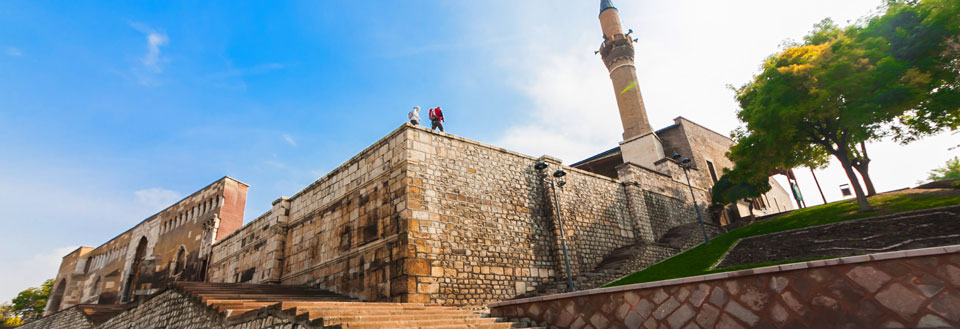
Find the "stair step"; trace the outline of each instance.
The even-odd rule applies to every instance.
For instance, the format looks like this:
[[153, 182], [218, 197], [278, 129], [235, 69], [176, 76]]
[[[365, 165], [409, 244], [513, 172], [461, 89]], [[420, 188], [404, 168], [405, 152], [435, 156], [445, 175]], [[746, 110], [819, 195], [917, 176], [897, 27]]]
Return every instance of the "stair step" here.
[[493, 318], [477, 318], [473, 319], [448, 319], [426, 320], [398, 320], [367, 322], [351, 322], [341, 323], [341, 328], [346, 329], [377, 329], [386, 328], [409, 327], [439, 326], [450, 325], [469, 325], [492, 324], [507, 325], [503, 328], [509, 328], [510, 323], [499, 323]]
[[473, 319], [482, 319], [481, 315], [477, 314], [457, 314], [437, 313], [439, 314], [427, 315], [409, 314], [387, 315], [361, 316], [337, 316], [323, 317], [325, 326], [346, 323], [380, 322], [389, 321], [433, 320], [450, 320]]

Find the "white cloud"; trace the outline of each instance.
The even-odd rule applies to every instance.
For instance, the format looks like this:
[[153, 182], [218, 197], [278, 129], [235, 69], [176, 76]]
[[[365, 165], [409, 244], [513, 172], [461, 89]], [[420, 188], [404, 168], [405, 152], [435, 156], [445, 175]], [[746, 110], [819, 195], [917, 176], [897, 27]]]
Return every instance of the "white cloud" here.
[[144, 24], [130, 21], [129, 25], [140, 32], [144, 34], [147, 44], [147, 51], [139, 60], [141, 65], [132, 70], [139, 83], [149, 86], [159, 85], [160, 82], [157, 76], [164, 71], [164, 64], [170, 60], [162, 55], [161, 47], [167, 46], [170, 41], [166, 33], [154, 29]]
[[296, 148], [297, 145], [295, 141], [291, 136], [287, 134], [283, 134], [282, 136], [285, 141]]
[[180, 194], [171, 190], [155, 187], [157, 188], [151, 188], [139, 190], [134, 192], [137, 202], [145, 208], [159, 211], [169, 206], [182, 198]]
[[[656, 129], [670, 125], [674, 117], [683, 116], [723, 134], [740, 125], [735, 116], [738, 106], [726, 85], [740, 85], [750, 80], [766, 57], [778, 51], [784, 39], [798, 40], [823, 18], [830, 17], [842, 25], [874, 12], [882, 2], [874, 0], [810, 0], [800, 7], [787, 0], [748, 0], [733, 2], [701, 0], [655, 2], [616, 1], [625, 28], [632, 28], [637, 39], [635, 58], [639, 87], [642, 91], [651, 125]], [[551, 154], [571, 163], [616, 146], [622, 132], [613, 88], [600, 57], [592, 53], [600, 44], [600, 27], [597, 19], [598, 1], [551, 6], [547, 1], [510, 2], [510, 10], [484, 8], [498, 3], [478, 3], [471, 12], [493, 12], [500, 21], [495, 25], [475, 23], [478, 38], [514, 33], [519, 40], [491, 49], [491, 58], [507, 68], [506, 81], [529, 99], [533, 107], [517, 109], [518, 115], [528, 115], [507, 128], [494, 144], [532, 155]], [[871, 173], [878, 190], [882, 191], [912, 186], [931, 169], [941, 165], [958, 152], [947, 152], [948, 147], [956, 144], [956, 136], [943, 134], [904, 146], [887, 141], [870, 144], [868, 150], [872, 158]], [[843, 170], [835, 165], [816, 173], [829, 201], [840, 199], [838, 185], [847, 182]], [[822, 202], [809, 170], [798, 167], [797, 174], [806, 199], [814, 205]]]
[[[22, 258], [13, 256], [13, 259], [4, 259], [4, 271], [0, 271], [0, 282], [4, 282], [0, 287], [0, 301], [8, 301], [15, 297], [20, 291], [30, 287], [39, 287], [46, 279], [54, 279], [58, 270], [63, 256], [79, 247], [76, 246], [41, 249], [28, 258]], [[35, 246], [29, 249], [34, 250]]]
[[[635, 44], [638, 85], [643, 94], [651, 125], [656, 129], [671, 125], [674, 117], [683, 116], [725, 134], [738, 125], [735, 115], [737, 106], [726, 84], [738, 85], [750, 79], [763, 59], [777, 50], [781, 40], [801, 37], [824, 17], [834, 17], [836, 22], [844, 22], [869, 13], [878, 3], [874, 0], [859, 0], [839, 3], [827, 0], [815, 0], [799, 9], [789, 1], [748, 0], [734, 3], [703, 0], [687, 0], [671, 2], [617, 2], [625, 29], [632, 28], [639, 41]], [[506, 129], [496, 144], [532, 155], [549, 154], [571, 163], [616, 146], [621, 139], [622, 127], [611, 82], [599, 55], [593, 55], [601, 40], [597, 13], [599, 1], [551, 6], [542, 1], [510, 3], [511, 9], [496, 12], [517, 14], [503, 17], [502, 30], [486, 31], [493, 34], [501, 34], [507, 30], [527, 32], [516, 34], [519, 42], [498, 48], [492, 56], [509, 69], [508, 81], [531, 100], [534, 107], [525, 111], [530, 118]]]
[[7, 47], [6, 52], [7, 55], [17, 57], [22, 56], [22, 53], [20, 49], [10, 46], [12, 47]]

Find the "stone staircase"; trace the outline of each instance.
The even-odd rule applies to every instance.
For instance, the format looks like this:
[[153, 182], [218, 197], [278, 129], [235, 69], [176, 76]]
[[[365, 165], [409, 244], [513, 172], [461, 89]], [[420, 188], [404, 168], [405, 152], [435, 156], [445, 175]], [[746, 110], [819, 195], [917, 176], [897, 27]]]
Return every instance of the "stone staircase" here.
[[[680, 252], [679, 248], [664, 244], [633, 244], [616, 249], [606, 256], [592, 271], [581, 273], [574, 278], [574, 287], [578, 290], [585, 290], [597, 288], [630, 274], [640, 269], [645, 268]], [[536, 290], [515, 297], [515, 299], [524, 298], [568, 292], [567, 282], [564, 278], [559, 281], [542, 284]]]
[[322, 289], [297, 286], [188, 282], [177, 282], [174, 288], [223, 316], [227, 323], [238, 323], [256, 319], [268, 314], [283, 316], [308, 327], [318, 328], [367, 329], [392, 328], [471, 328], [498, 329], [530, 327], [530, 323], [521, 320], [513, 321], [490, 317], [487, 313], [468, 310], [456, 307], [431, 304], [413, 303], [363, 302]]
[[[700, 244], [703, 242], [702, 230], [698, 221], [678, 226], [668, 231], [655, 243], [640, 243], [629, 245], [613, 250], [591, 271], [581, 273], [574, 278], [573, 283], [576, 290], [587, 290], [597, 288], [626, 276]], [[514, 297], [514, 299], [524, 298], [568, 292], [568, 286], [565, 276], [558, 280], [540, 285], [536, 290]], [[710, 236], [714, 237], [726, 232], [723, 228], [708, 223], [705, 228]]]

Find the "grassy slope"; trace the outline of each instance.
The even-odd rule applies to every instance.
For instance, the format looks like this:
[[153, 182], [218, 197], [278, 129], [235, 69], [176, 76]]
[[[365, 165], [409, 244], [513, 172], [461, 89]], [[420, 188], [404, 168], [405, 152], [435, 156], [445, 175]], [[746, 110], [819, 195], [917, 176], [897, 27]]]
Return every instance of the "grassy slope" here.
[[868, 199], [875, 210], [867, 213], [859, 213], [855, 200], [847, 200], [798, 210], [770, 220], [749, 225], [719, 236], [712, 240], [709, 245], [701, 245], [607, 285], [613, 286], [670, 279], [794, 262], [806, 260], [794, 260], [718, 269], [710, 269], [728, 249], [737, 241], [742, 238], [776, 232], [892, 213], [960, 204], [960, 190], [942, 190], [934, 192], [904, 193], [893, 192], [877, 195]]

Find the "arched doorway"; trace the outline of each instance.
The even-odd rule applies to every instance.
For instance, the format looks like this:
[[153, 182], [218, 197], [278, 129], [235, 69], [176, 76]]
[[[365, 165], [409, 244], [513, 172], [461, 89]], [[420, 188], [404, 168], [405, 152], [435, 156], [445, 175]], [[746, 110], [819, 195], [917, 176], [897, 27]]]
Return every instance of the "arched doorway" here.
[[59, 311], [65, 291], [65, 285], [66, 279], [59, 282], [53, 292], [49, 304], [48, 309], [48, 313], [53, 313]]
[[185, 247], [181, 246], [178, 252], [175, 260], [174, 271], [174, 275], [178, 277], [178, 281], [186, 267], [186, 261], [187, 253]]
[[140, 268], [145, 255], [148, 242], [146, 237], [141, 237], [137, 247], [133, 263], [131, 267], [131, 271], [128, 277], [121, 301], [124, 302], [128, 302], [133, 300], [133, 296], [137, 286], [140, 274]]

